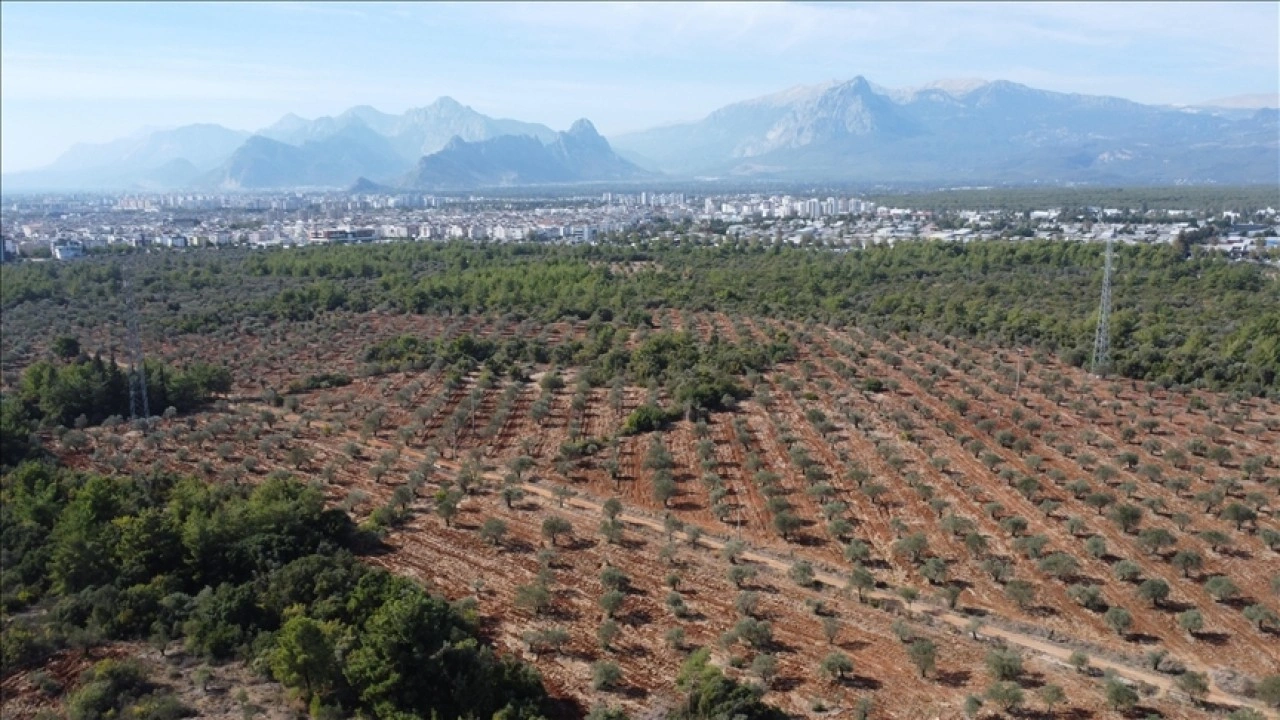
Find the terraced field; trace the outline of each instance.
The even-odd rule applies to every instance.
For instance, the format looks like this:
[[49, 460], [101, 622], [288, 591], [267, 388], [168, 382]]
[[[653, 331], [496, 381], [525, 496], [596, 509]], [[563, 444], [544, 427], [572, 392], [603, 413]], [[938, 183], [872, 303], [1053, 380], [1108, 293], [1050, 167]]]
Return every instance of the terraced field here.
[[[985, 660], [999, 646], [1021, 653], [1024, 670], [1012, 677], [1040, 717], [1111, 717], [1117, 705], [1114, 677], [1139, 692], [1130, 716], [1206, 717], [1237, 705], [1267, 711], [1252, 695], [1252, 680], [1280, 673], [1280, 526], [1276, 517], [1280, 454], [1280, 406], [1264, 400], [1095, 378], [1039, 352], [1001, 350], [946, 338], [707, 313], [656, 311], [649, 329], [626, 328], [628, 349], [654, 336], [689, 332], [702, 345], [761, 346], [784, 336], [792, 358], [741, 376], [750, 395], [702, 418], [681, 417], [660, 430], [627, 434], [622, 429], [641, 406], [670, 404], [666, 389], [592, 380], [586, 368], [548, 357], [510, 375], [407, 366], [374, 368], [362, 361], [366, 349], [395, 337], [524, 339], [555, 348], [594, 332], [587, 321], [541, 324], [513, 317], [332, 313], [319, 320], [247, 331], [230, 350], [201, 335], [176, 336], [159, 353], [167, 358], [218, 357], [230, 365], [237, 387], [209, 411], [165, 420], [147, 435], [121, 428], [89, 428], [87, 443], [51, 443], [68, 465], [111, 472], [160, 468], [245, 483], [281, 470], [319, 483], [330, 500], [385, 528], [385, 549], [368, 561], [419, 579], [452, 598], [473, 596], [495, 644], [536, 664], [552, 692], [581, 713], [597, 703], [620, 704], [641, 718], [679, 703], [672, 681], [689, 648], [706, 645], [729, 674], [767, 682], [766, 700], [796, 715], [851, 717], [869, 699], [873, 718], [962, 717], [968, 695], [984, 695], [995, 679]], [[618, 664], [622, 680], [615, 690], [592, 690], [592, 664], [602, 659]], [[347, 386], [288, 391], [321, 372], [347, 375]], [[1050, 684], [1062, 688], [1065, 701], [1046, 704], [1038, 692]], [[1185, 673], [1206, 673], [1209, 686], [1197, 693]], [[837, 673], [834, 653], [845, 655], [853, 669]], [[1089, 658], [1083, 668], [1068, 662], [1078, 652]], [[85, 348], [111, 341], [92, 334]]]

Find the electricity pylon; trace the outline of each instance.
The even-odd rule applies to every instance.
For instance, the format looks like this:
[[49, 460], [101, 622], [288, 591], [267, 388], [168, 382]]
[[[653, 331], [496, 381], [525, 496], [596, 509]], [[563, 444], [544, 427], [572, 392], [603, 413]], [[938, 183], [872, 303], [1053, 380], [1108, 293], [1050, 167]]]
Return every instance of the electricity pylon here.
[[143, 350], [138, 317], [130, 281], [122, 269], [121, 290], [124, 302], [126, 329], [126, 349], [129, 365], [128, 377], [131, 420], [146, 419], [150, 418], [149, 402], [146, 384], [146, 375]]
[[1104, 377], [1110, 370], [1110, 341], [1111, 337], [1110, 324], [1113, 261], [1113, 239], [1108, 236], [1105, 254], [1105, 265], [1098, 321], [1095, 337], [1091, 367], [1091, 371], [1095, 376]]

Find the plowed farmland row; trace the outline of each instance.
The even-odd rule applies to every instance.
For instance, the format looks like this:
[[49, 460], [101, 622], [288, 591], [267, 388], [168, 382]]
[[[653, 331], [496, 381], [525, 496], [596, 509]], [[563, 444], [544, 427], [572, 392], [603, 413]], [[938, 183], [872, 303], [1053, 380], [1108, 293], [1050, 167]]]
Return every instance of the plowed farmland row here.
[[[875, 696], [880, 718], [959, 717], [963, 700], [990, 684], [981, 660], [997, 637], [1028, 656], [1028, 688], [1047, 681], [1066, 688], [1075, 717], [1105, 717], [1100, 683], [1063, 665], [1072, 648], [1088, 648], [1097, 661], [1155, 690], [1142, 704], [1171, 718], [1207, 716], [1172, 690], [1170, 676], [1142, 667], [1142, 654], [1159, 647], [1190, 668], [1259, 676], [1280, 671], [1275, 629], [1248, 622], [1245, 605], [1277, 606], [1269, 584], [1280, 564], [1260, 533], [1275, 525], [1275, 461], [1245, 479], [1238, 463], [1280, 444], [1280, 434], [1265, 424], [1277, 408], [1253, 402], [1245, 419], [1213, 441], [1231, 447], [1235, 462], [1207, 468], [1179, 492], [1136, 470], [1151, 465], [1166, 479], [1194, 475], [1168, 458], [1168, 448], [1192, 439], [1203, 420], [1180, 394], [1139, 391], [1044, 359], [1015, 375], [1018, 399], [996, 389], [1009, 381], [980, 348], [845, 329], [659, 310], [654, 323], [710, 341], [764, 344], [779, 330], [793, 340], [796, 358], [759, 375], [751, 397], [698, 423], [681, 418], [659, 433], [618, 434], [629, 413], [649, 401], [649, 390], [635, 385], [579, 389], [579, 368], [559, 367], [564, 385], [543, 390], [546, 366], [527, 367], [529, 379], [494, 378], [486, 389], [478, 368], [447, 384], [447, 372], [406, 369], [363, 378], [359, 360], [365, 347], [400, 334], [540, 338], [551, 345], [586, 334], [585, 323], [539, 325], [497, 317], [347, 316], [325, 320], [334, 340], [310, 350], [288, 332], [273, 330], [245, 343], [234, 392], [210, 412], [162, 421], [150, 435], [93, 429], [87, 448], [62, 451], [69, 465], [106, 470], [153, 465], [240, 482], [282, 471], [309, 477], [363, 519], [398, 503], [404, 520], [385, 529], [388, 551], [369, 560], [418, 578], [455, 599], [473, 595], [497, 645], [538, 665], [553, 692], [584, 710], [600, 700], [648, 710], [677, 703], [671, 683], [684, 654], [667, 643], [666, 630], [679, 625], [690, 645], [712, 645], [717, 662], [742, 678], [760, 649], [719, 640], [742, 618], [742, 589], [759, 594], [754, 615], [770, 623], [779, 674], [765, 698], [796, 714], [811, 715], [819, 703], [847, 716], [858, 698]], [[1147, 500], [1140, 528], [1164, 527], [1175, 541], [1155, 554], [1067, 488], [1078, 479], [1136, 506]], [[1195, 495], [1228, 478], [1237, 483], [1226, 503], [1269, 492], [1246, 531], [1206, 513]], [[599, 647], [601, 568], [615, 565], [631, 579], [617, 618], [622, 631], [610, 650]], [[1067, 595], [1070, 584], [1096, 585], [1109, 604], [1127, 607], [1134, 619], [1124, 638]], [[299, 393], [284, 409], [263, 402], [263, 390], [320, 372], [348, 372], [350, 386]], [[845, 553], [850, 540], [867, 543], [877, 608], [823, 585], [845, 586], [854, 565]], [[939, 646], [937, 673], [921, 679], [892, 630], [898, 617]], [[1123, 438], [1124, 407], [1137, 408], [1153, 401], [1162, 450]], [[536, 582], [548, 547], [555, 548], [550, 611], [537, 613], [516, 602], [518, 588]], [[1138, 584], [1114, 578], [1121, 557], [1136, 563], [1143, 577], [1163, 577], [1172, 591], [1159, 608], [1138, 595]], [[436, 493], [455, 482], [465, 465], [479, 477], [448, 524], [437, 515]], [[1042, 554], [1068, 552], [1079, 564], [1069, 578], [1056, 579], [1022, 548], [1028, 536], [1044, 536]], [[1008, 562], [1012, 577], [1033, 582], [1037, 598], [1023, 609], [985, 568], [994, 557]], [[622, 669], [625, 691], [608, 695], [589, 691], [592, 661], [614, 660]], [[853, 680], [833, 684], [817, 675], [818, 662], [835, 649], [854, 660]], [[660, 473], [646, 461], [657, 442], [670, 454], [675, 494], [665, 502], [654, 492]], [[556, 626], [569, 633], [561, 652], [533, 653], [525, 633]], [[622, 500], [624, 531], [613, 543], [600, 531], [602, 503], [613, 496]], [[731, 538], [744, 542], [742, 561], [758, 575], [732, 581], [721, 548]], [[1218, 603], [1201, 582], [1218, 573], [1238, 585], [1239, 598]], [[1176, 550], [1195, 550], [1204, 562], [1186, 578], [1169, 563]], [[1250, 703], [1217, 672], [1212, 699], [1229, 705]], [[1193, 606], [1204, 615], [1204, 631], [1190, 640], [1175, 618]], [[532, 459], [515, 494], [498, 492], [518, 456]], [[570, 536], [548, 541], [541, 524], [554, 514], [572, 522]], [[803, 588], [787, 575], [799, 560], [813, 564], [818, 585]], [[207, 354], [200, 338], [180, 336], [172, 353]], [[1192, 531], [1218, 530], [1232, 542], [1222, 553]], [[506, 524], [503, 538], [487, 543], [478, 532], [491, 519]], [[920, 532], [928, 544], [916, 563], [901, 541]], [[835, 645], [828, 644], [817, 609], [839, 621]], [[946, 560], [946, 578], [926, 577], [927, 558]], [[1096, 557], [1084, 551], [1091, 535], [1105, 540], [1107, 553]], [[704, 535], [696, 542], [667, 522], [667, 516]], [[1138, 457], [1132, 472], [1112, 457], [1129, 450]], [[961, 589], [954, 612], [942, 598], [948, 586]], [[973, 618], [986, 618], [977, 641], [964, 628]], [[1116, 463], [1116, 477], [1100, 480], [1095, 467]], [[1060, 387], [1081, 405], [1053, 400]], [[798, 528], [777, 522], [780, 512], [795, 516]], [[903, 601], [903, 588], [920, 590], [920, 600]], [[1191, 517], [1185, 531], [1174, 522], [1175, 512]], [[960, 532], [944, 528], [945, 517], [964, 525]], [[1085, 523], [1076, 533], [1067, 529], [1073, 515]]]

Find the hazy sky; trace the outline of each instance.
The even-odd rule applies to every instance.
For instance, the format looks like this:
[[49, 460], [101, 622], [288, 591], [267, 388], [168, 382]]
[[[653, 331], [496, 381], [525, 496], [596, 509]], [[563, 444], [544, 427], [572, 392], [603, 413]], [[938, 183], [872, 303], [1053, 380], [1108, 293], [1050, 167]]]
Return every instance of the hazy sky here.
[[605, 135], [700, 117], [724, 104], [793, 86], [861, 76], [881, 85], [903, 88], [945, 78], [1007, 79], [1050, 90], [1114, 95], [1151, 103], [1189, 104], [1219, 97], [1280, 91], [1280, 3], [882, 4], [672, 4], [382, 4], [284, 3], [68, 4], [0, 2], [0, 163], [6, 172], [45, 165], [75, 142], [112, 140], [145, 127], [210, 121], [249, 131], [270, 124], [288, 111], [314, 118], [362, 103], [397, 113], [447, 95], [486, 114], [540, 122], [561, 130], [578, 117], [589, 117]]

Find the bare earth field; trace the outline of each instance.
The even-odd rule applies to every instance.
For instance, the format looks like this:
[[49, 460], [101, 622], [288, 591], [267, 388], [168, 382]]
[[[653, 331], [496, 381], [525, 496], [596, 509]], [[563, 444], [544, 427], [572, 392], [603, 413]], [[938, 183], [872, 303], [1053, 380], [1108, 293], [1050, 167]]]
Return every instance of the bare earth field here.
[[[539, 382], [500, 378], [484, 389], [475, 372], [451, 388], [439, 372], [405, 371], [361, 378], [357, 360], [368, 345], [403, 333], [541, 338], [550, 345], [585, 333], [584, 325], [515, 323], [502, 318], [335, 314], [319, 322], [267, 327], [226, 348], [198, 335], [178, 336], [156, 354], [172, 361], [198, 357], [227, 364], [238, 384], [215, 408], [161, 421], [151, 434], [94, 427], [87, 447], [70, 450], [49, 439], [67, 465], [107, 472], [158, 468], [247, 483], [279, 470], [312, 480], [361, 519], [390, 502], [406, 505], [410, 518], [387, 533], [385, 551], [366, 558], [455, 599], [474, 596], [492, 642], [538, 666], [551, 693], [579, 713], [602, 701], [650, 718], [678, 702], [673, 680], [689, 648], [705, 644], [729, 674], [749, 679], [758, 648], [719, 641], [745, 614], [770, 623], [777, 668], [765, 700], [802, 717], [850, 717], [858, 700], [871, 697], [876, 718], [959, 718], [966, 695], [981, 695], [992, 682], [983, 658], [996, 645], [1024, 654], [1025, 717], [1109, 718], [1101, 675], [1107, 670], [1138, 686], [1142, 700], [1131, 717], [1200, 718], [1243, 704], [1267, 712], [1250, 695], [1249, 679], [1280, 672], [1280, 626], [1250, 621], [1243, 609], [1256, 604], [1276, 611], [1280, 555], [1261, 538], [1263, 529], [1279, 530], [1275, 477], [1280, 459], [1280, 408], [1273, 403], [1092, 378], [1049, 357], [913, 336], [668, 311], [657, 318], [663, 328], [750, 344], [779, 329], [791, 336], [798, 356], [754, 380], [753, 397], [701, 424], [680, 420], [659, 434], [673, 461], [674, 497], [658, 500], [649, 455], [654, 433], [615, 438], [625, 418], [649, 396], [645, 387], [578, 389], [572, 367], [538, 418]], [[622, 606], [612, 613], [621, 631], [606, 650], [597, 639], [606, 566], [629, 578]], [[321, 372], [347, 372], [352, 385], [298, 393], [283, 408], [264, 403], [263, 392]], [[448, 524], [435, 511], [435, 489], [464, 472], [474, 484]], [[40, 702], [17, 675], [6, 680], [7, 717], [29, 716]], [[1178, 667], [1210, 674], [1212, 691], [1198, 704], [1173, 686]], [[517, 602], [518, 590], [549, 570], [551, 605], [536, 612]], [[590, 665], [610, 658], [623, 670], [620, 690], [592, 692]], [[922, 678], [899, 635], [936, 643], [936, 668]], [[279, 692], [237, 670], [224, 680], [228, 686], [250, 685], [263, 708], [285, 704]], [[862, 546], [875, 588], [851, 590], [849, 541]], [[527, 631], [554, 627], [569, 633], [560, 650], [533, 652]], [[817, 668], [835, 650], [852, 659], [853, 672], [830, 681]], [[599, 531], [606, 499], [621, 500], [621, 538]], [[1048, 712], [1035, 691], [1046, 684], [1060, 685], [1068, 699]], [[572, 532], [548, 540], [541, 526], [553, 514], [571, 523]], [[565, 458], [562, 445], [595, 437], [597, 453]], [[1233, 502], [1254, 509], [1256, 517], [1238, 525], [1221, 512]], [[1142, 514], [1128, 530], [1109, 516], [1126, 502]], [[1128, 610], [1132, 624], [1118, 632], [1104, 619], [1112, 606]], [[51, 672], [71, 678], [85, 663], [59, 655]], [[1204, 622], [1194, 634], [1183, 629], [1178, 616], [1195, 608]], [[790, 569], [803, 560], [815, 571], [813, 584], [800, 585]], [[1237, 590], [1216, 598], [1205, 585], [1220, 574]], [[1155, 577], [1167, 583], [1168, 595], [1152, 600], [1141, 587]], [[494, 517], [506, 524], [501, 538], [483, 538], [480, 529]], [[1080, 672], [1066, 662], [1074, 651], [1087, 653], [1092, 667]], [[210, 717], [237, 714], [199, 693]], [[426, 478], [416, 493], [397, 492], [415, 471]], [[735, 563], [756, 571], [735, 583], [728, 572]], [[733, 564], [722, 551], [729, 540], [743, 543]], [[1089, 608], [1075, 598], [1088, 586], [1098, 598]], [[1123, 560], [1137, 566], [1127, 580], [1116, 576]], [[799, 520], [783, 536], [778, 514]], [[90, 336], [83, 344], [90, 351], [110, 339]], [[668, 636], [677, 626], [685, 633], [680, 648]], [[532, 460], [512, 478], [512, 459]], [[505, 479], [522, 493], [498, 492]]]

